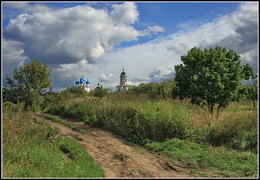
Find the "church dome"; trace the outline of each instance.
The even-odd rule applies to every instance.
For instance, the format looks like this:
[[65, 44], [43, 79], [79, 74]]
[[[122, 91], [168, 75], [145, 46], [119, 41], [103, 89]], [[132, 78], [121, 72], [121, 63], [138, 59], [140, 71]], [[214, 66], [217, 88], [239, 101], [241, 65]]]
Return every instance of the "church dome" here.
[[78, 80], [74, 83], [79, 84], [79, 81]]
[[80, 78], [80, 83], [84, 83], [85, 81], [84, 77], [82, 76], [81, 80]]
[[121, 76], [127, 74], [124, 72], [124, 68], [123, 71], [121, 74]]
[[90, 84], [90, 83], [87, 79], [86, 84]]

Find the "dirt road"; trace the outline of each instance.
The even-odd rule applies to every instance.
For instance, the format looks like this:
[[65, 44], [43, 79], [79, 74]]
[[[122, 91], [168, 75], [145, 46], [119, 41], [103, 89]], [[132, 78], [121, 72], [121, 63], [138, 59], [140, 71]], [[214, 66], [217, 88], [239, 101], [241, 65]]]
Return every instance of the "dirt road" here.
[[[190, 173], [191, 169], [187, 167], [176, 161], [168, 160], [163, 160], [158, 154], [148, 151], [142, 147], [134, 145], [135, 146], [130, 145], [120, 137], [108, 131], [90, 127], [82, 122], [72, 121], [69, 122], [73, 124], [86, 131], [82, 133], [81, 132], [75, 131], [63, 125], [44, 118], [43, 119], [43, 114], [36, 114], [32, 117], [43, 120], [59, 128], [61, 130], [55, 138], [62, 136], [70, 137], [76, 139], [79, 143], [83, 145], [86, 151], [92, 156], [96, 163], [100, 165], [104, 169], [106, 178], [131, 178], [136, 177], [143, 178], [147, 177], [156, 178], [198, 178], [200, 177]], [[67, 121], [70, 120], [62, 118]]]

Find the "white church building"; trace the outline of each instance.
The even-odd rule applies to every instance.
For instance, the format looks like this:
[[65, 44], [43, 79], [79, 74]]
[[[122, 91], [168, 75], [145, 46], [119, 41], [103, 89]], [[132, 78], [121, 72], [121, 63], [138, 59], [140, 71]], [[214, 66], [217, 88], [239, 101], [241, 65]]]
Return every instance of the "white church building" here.
[[117, 91], [127, 90], [132, 86], [128, 85], [127, 84], [127, 77], [125, 71], [124, 73], [124, 68], [122, 72], [120, 75], [120, 84], [117, 86], [116, 87]]
[[83, 88], [88, 92], [92, 91], [91, 90], [90, 86], [90, 82], [87, 80], [85, 80], [83, 76], [79, 79], [81, 80], [77, 80], [75, 83], [76, 85], [82, 87]]

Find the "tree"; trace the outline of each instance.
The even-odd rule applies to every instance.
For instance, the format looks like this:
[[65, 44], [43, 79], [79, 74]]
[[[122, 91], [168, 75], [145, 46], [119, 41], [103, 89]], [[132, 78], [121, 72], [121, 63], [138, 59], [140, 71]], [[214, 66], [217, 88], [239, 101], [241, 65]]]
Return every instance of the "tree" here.
[[214, 111], [214, 106], [217, 105], [217, 117], [222, 110], [228, 106], [231, 101], [239, 100], [245, 90], [242, 85], [242, 79], [248, 80], [253, 74], [253, 68], [248, 65], [241, 65], [240, 57], [235, 51], [231, 50], [228, 51], [224, 48], [220, 47], [210, 48], [209, 50], [205, 49], [203, 51], [199, 48], [193, 47], [185, 56], [181, 56], [182, 64], [175, 66], [175, 70], [176, 74], [175, 79], [177, 90], [180, 99], [191, 98], [191, 103], [198, 105], [213, 115]]
[[14, 79], [9, 78], [11, 77], [6, 76], [6, 84], [9, 86], [6, 86], [6, 90], [9, 90], [10, 93], [13, 92], [13, 95], [19, 94], [20, 100], [25, 102], [25, 109], [27, 109], [31, 104], [32, 98], [36, 96], [41, 95], [46, 91], [45, 87], [46, 88], [50, 87], [50, 69], [49, 69], [47, 64], [42, 65], [39, 60], [34, 60], [29, 63], [23, 66], [20, 66], [20, 68], [14, 70], [13, 75]]
[[100, 88], [96, 88], [93, 92], [92, 90], [92, 94], [96, 97], [102, 98], [101, 99], [109, 94], [109, 90], [107, 88], [103, 88], [102, 85]]

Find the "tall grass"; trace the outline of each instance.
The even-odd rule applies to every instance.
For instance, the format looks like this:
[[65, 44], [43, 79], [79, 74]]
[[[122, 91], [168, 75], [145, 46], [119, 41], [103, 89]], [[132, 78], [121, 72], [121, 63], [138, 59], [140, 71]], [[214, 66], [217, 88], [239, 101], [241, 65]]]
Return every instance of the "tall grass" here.
[[114, 93], [103, 99], [88, 97], [81, 100], [67, 100], [49, 107], [47, 110], [50, 113], [59, 114], [80, 120], [93, 126], [104, 128], [129, 138], [135, 142], [143, 144], [149, 140], [161, 142], [167, 139], [173, 138], [186, 139], [198, 143], [209, 143], [214, 146], [223, 146], [234, 149], [244, 151], [250, 150], [256, 153], [258, 148], [257, 139], [258, 136], [257, 131], [258, 124], [257, 119], [257, 112], [252, 106], [251, 102], [246, 101], [240, 102], [234, 102], [222, 112], [220, 118], [213, 117], [206, 112], [195, 105], [191, 105], [188, 101], [183, 101], [164, 99], [154, 99], [145, 94], [140, 94]]
[[[104, 171], [94, 163], [93, 159], [85, 152], [79, 143], [72, 139], [66, 138], [62, 138], [57, 142], [53, 142], [53, 137], [58, 133], [59, 129], [43, 121], [35, 120], [39, 124], [35, 124], [28, 114], [15, 111], [19, 106], [15, 107], [16, 105], [5, 102], [3, 112], [3, 177], [7, 178], [12, 177], [12, 178], [31, 177], [37, 178], [46, 177], [50, 178], [55, 177], [104, 177]], [[68, 157], [62, 150], [66, 149], [73, 158]]]
[[47, 112], [56, 114], [60, 114], [68, 117], [72, 117], [83, 121], [91, 125], [104, 128], [129, 138], [135, 142], [143, 144], [148, 140], [161, 141], [175, 137], [181, 139], [185, 137], [186, 126], [186, 122], [188, 118], [187, 110], [180, 104], [174, 103], [170, 100], [158, 101], [150, 101], [152, 100], [144, 101], [115, 99], [110, 99], [100, 100], [95, 103], [91, 103], [87, 101], [64, 103], [50, 107]]

